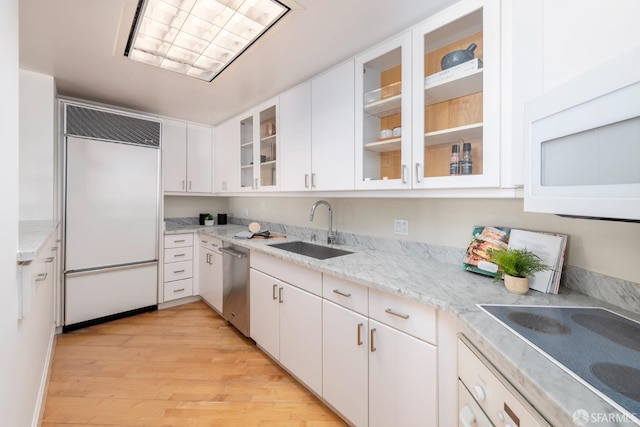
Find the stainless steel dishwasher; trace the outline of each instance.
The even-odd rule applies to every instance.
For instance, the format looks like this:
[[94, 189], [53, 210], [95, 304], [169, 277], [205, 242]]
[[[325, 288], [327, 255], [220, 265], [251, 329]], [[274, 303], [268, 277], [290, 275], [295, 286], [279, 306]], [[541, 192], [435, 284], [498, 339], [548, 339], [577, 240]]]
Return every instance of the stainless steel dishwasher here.
[[219, 248], [223, 256], [223, 317], [228, 321], [248, 338], [250, 333], [249, 329], [250, 325], [249, 318], [249, 250], [238, 246], [229, 245]]

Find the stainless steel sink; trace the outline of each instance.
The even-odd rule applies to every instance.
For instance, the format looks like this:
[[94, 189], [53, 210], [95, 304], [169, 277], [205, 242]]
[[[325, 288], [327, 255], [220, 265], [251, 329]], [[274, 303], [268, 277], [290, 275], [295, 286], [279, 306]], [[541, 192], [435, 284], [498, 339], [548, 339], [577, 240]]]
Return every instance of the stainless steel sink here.
[[334, 248], [301, 241], [290, 242], [268, 245], [272, 247], [322, 260], [354, 253], [349, 251]]

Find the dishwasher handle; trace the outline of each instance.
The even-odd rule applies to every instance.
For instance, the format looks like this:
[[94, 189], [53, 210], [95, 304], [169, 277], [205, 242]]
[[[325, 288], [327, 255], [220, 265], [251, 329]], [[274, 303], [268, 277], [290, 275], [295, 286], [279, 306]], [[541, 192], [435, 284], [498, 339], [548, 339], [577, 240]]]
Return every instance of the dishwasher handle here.
[[248, 256], [244, 253], [237, 251], [236, 250], [224, 247], [222, 247], [218, 249], [225, 254], [227, 254], [235, 257], [240, 259], [245, 258]]

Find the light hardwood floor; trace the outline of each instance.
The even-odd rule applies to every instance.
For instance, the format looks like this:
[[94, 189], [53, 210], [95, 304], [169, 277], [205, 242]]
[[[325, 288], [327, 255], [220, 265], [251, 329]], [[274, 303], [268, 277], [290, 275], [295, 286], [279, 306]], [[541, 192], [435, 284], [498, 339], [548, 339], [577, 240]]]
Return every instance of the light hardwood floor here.
[[313, 395], [201, 301], [124, 319], [57, 336], [42, 427], [65, 426], [240, 426], [317, 427], [342, 426], [347, 425]]

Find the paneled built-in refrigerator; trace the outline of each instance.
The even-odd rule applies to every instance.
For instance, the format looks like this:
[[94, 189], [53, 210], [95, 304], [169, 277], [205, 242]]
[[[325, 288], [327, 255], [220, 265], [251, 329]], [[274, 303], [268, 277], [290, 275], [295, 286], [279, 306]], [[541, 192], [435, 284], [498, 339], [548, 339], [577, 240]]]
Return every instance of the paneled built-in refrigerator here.
[[159, 210], [160, 204], [160, 123], [151, 119], [119, 114], [114, 112], [65, 103], [65, 152], [64, 255], [64, 329], [69, 330], [134, 313], [157, 308]]

